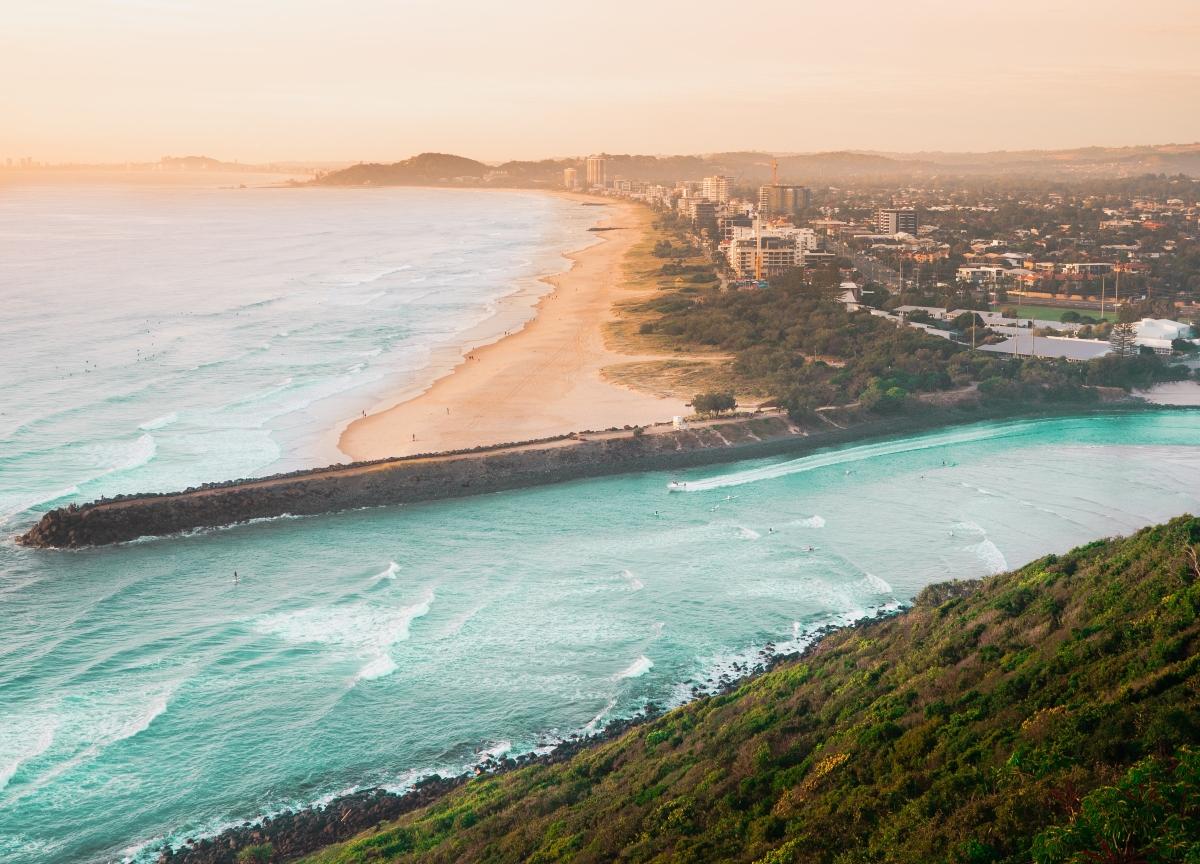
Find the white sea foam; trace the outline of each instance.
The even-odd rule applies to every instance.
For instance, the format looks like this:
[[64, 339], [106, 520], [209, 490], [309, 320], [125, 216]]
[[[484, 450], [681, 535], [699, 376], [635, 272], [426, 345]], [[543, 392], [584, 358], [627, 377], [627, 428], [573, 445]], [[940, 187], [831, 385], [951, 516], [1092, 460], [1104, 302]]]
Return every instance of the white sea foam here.
[[825, 527], [826, 523], [825, 519], [821, 515], [814, 514], [813, 516], [796, 520], [791, 524], [801, 527], [819, 529]]
[[153, 419], [140, 424], [138, 428], [144, 431], [148, 431], [162, 428], [171, 424], [178, 420], [178, 412], [171, 412], [167, 414]]
[[960, 482], [960, 486], [974, 491], [987, 496], [995, 496], [997, 493], [983, 487], [978, 486], [965, 482]]
[[747, 540], [756, 540], [761, 538], [761, 534], [755, 530], [742, 526], [738, 526], [738, 534], [739, 538]]
[[393, 607], [373, 602], [361, 601], [337, 606], [319, 607], [265, 616], [255, 624], [258, 630], [295, 644], [323, 644], [342, 649], [346, 653], [365, 661], [355, 677], [360, 680], [370, 680], [391, 674], [397, 668], [391, 655], [391, 649], [397, 643], [409, 639], [411, 622], [427, 614], [435, 597], [433, 590], [429, 588], [419, 602], [405, 607]]
[[106, 473], [115, 473], [132, 470], [148, 463], [153, 459], [157, 451], [157, 445], [153, 436], [145, 432], [134, 442], [118, 454], [113, 465]]
[[[768, 659], [764, 649], [757, 647], [748, 647], [698, 659], [700, 671], [691, 678], [676, 685], [670, 698], [666, 700], [666, 707], [673, 708], [690, 701], [698, 694], [711, 694], [720, 690], [727, 683], [745, 675]], [[812, 644], [821, 629], [829, 625], [846, 626], [864, 618], [883, 612], [894, 612], [900, 608], [899, 602], [893, 600], [864, 608], [854, 608], [830, 615], [806, 626], [794, 620], [790, 632], [791, 638], [774, 642], [773, 647], [776, 655], [800, 652]]]
[[28, 718], [0, 718], [0, 790], [3, 790], [22, 764], [34, 759], [48, 750], [53, 742], [58, 726], [58, 719], [53, 716], [44, 716], [35, 720]]
[[634, 678], [644, 676], [655, 664], [643, 654], [640, 657], [619, 673], [617, 677], [623, 679]]
[[644, 583], [639, 579], [628, 569], [623, 569], [620, 574], [627, 584], [630, 591], [641, 591], [644, 587]]
[[583, 728], [584, 734], [592, 734], [598, 730], [601, 722], [617, 705], [617, 700], [614, 696], [606, 704]]
[[999, 438], [1014, 434], [1022, 428], [1021, 423], [1007, 426], [989, 426], [976, 429], [901, 439], [846, 448], [756, 468], [733, 472], [705, 479], [688, 481], [684, 491], [689, 492], [705, 491], [774, 479], [814, 470], [886, 456]]
[[1006, 572], [1009, 568], [1006, 558], [995, 544], [990, 539], [985, 539], [969, 548], [984, 565], [988, 573], [995, 574]]
[[154, 720], [164, 713], [179, 682], [172, 681], [142, 688], [140, 700], [120, 688], [94, 693], [59, 703], [48, 721], [51, 732], [40, 731], [37, 738], [37, 745], [46, 744], [43, 750], [23, 756], [8, 777], [9, 784], [21, 763], [29, 765], [35, 760], [49, 763], [46, 767], [38, 766], [33, 775], [16, 786], [9, 786], [10, 796], [1, 803], [7, 806], [38, 791], [54, 781], [96, 758], [106, 749], [122, 741], [132, 738], [149, 729]]
[[400, 571], [401, 567], [395, 561], [391, 561], [387, 567], [382, 571], [376, 574], [372, 578], [373, 583], [386, 579], [394, 580]]
[[45, 495], [38, 496], [11, 507], [0, 514], [0, 525], [13, 517], [41, 505], [53, 503], [63, 498], [80, 494], [80, 489], [77, 485]]
[[484, 760], [491, 759], [498, 759], [507, 753], [511, 752], [513, 748], [513, 742], [505, 740], [496, 743], [492, 746], [478, 751], [478, 755]]
[[890, 594], [893, 589], [889, 583], [870, 572], [864, 571], [864, 578], [860, 580], [862, 584], [865, 584], [870, 592], [877, 594]]
[[345, 298], [340, 300], [340, 305], [347, 306], [363, 306], [368, 305], [388, 295], [386, 291], [379, 291], [364, 297], [358, 298]]

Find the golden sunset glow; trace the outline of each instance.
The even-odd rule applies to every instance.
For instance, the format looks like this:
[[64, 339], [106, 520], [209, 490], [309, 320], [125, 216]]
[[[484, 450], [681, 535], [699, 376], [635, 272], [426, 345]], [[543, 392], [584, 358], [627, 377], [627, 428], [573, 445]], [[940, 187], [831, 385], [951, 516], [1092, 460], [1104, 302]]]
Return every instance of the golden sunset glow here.
[[929, 0], [899, 3], [760, 2], [747, 7], [721, 2], [461, 2], [157, 0], [44, 0], [7, 4], [0, 30], [0, 155], [54, 161], [151, 160], [166, 154], [205, 153], [225, 159], [393, 159], [424, 150], [459, 152], [483, 159], [532, 158], [592, 152], [704, 152], [739, 149], [977, 150], [1178, 142], [1200, 139], [1196, 97], [1200, 76], [1200, 7], [1192, 0], [1063, 2], [1024, 0], [1003, 3]]

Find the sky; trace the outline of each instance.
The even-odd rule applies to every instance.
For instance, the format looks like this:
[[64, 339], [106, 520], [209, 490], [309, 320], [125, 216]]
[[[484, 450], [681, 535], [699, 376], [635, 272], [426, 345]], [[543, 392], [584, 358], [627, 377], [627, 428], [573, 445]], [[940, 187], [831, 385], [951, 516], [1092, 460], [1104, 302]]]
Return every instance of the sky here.
[[489, 161], [609, 152], [696, 153], [749, 149], [791, 153], [843, 149], [894, 151], [1019, 149], [1200, 142], [1200, 0], [916, 0], [836, 2], [832, 0], [603, 0], [6, 0], [0, 7], [0, 158], [95, 162], [152, 161], [166, 155], [206, 155], [229, 160], [394, 161], [422, 151], [452, 152]]

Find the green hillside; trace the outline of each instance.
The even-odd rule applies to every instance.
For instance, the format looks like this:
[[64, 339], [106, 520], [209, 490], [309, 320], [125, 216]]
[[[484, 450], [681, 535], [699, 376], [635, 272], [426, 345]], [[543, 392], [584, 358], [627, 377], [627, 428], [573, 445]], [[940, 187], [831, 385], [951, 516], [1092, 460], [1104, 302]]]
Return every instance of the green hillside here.
[[1200, 621], [1200, 519], [1185, 516], [1125, 539], [1100, 541], [978, 583], [953, 583], [926, 589], [907, 613], [832, 634], [804, 659], [784, 664], [726, 695], [699, 700], [557, 766], [536, 766], [473, 781], [428, 807], [308, 859], [315, 862], [717, 862], [1064, 862], [1200, 862]]

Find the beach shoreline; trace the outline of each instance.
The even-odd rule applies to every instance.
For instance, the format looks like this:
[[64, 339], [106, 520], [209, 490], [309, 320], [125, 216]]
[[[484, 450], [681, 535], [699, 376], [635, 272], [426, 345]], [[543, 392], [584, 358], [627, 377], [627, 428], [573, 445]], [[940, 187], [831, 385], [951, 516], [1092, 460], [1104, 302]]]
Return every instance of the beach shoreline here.
[[657, 423], [688, 412], [684, 402], [638, 391], [606, 380], [601, 373], [604, 366], [633, 358], [610, 349], [603, 338], [603, 325], [613, 319], [616, 300], [633, 295], [624, 279], [625, 257], [649, 230], [650, 212], [631, 202], [573, 193], [547, 193], [581, 204], [597, 204], [597, 225], [596, 240], [562, 253], [571, 264], [564, 270], [540, 275], [521, 284], [503, 300], [493, 316], [437, 350], [427, 369], [445, 371], [428, 383], [413, 384], [388, 396], [360, 417], [348, 418], [331, 431], [326, 447], [338, 462], [347, 458], [356, 461], [460, 449], [553, 436], [579, 430]]

